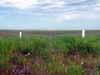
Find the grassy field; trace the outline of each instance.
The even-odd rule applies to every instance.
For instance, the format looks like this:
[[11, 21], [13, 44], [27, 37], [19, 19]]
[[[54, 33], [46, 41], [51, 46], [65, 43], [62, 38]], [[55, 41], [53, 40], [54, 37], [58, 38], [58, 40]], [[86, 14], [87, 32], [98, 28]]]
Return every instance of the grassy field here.
[[[22, 31], [23, 32], [23, 36], [26, 37], [32, 37], [33, 35], [36, 36], [34, 35], [38, 36], [36, 35], [46, 36], [50, 36], [50, 37], [62, 35], [73, 36], [81, 36], [81, 30], [67, 30], [63, 31], [65, 30], [61, 31], [54, 31], [40, 30], [36, 30], [38, 31], [34, 30], [33, 31], [31, 30], [0, 30], [0, 37], [7, 37], [11, 36], [15, 37], [19, 37], [19, 32]], [[86, 32], [86, 36], [100, 36], [100, 30], [87, 30]]]
[[0, 75], [62, 75], [60, 74], [65, 75], [100, 75], [100, 40], [99, 36], [88, 37], [84, 38], [84, 39], [79, 36], [65, 36], [67, 35], [59, 36], [54, 36], [51, 38], [50, 38], [46, 36], [42, 36], [38, 35], [40, 36], [26, 37], [21, 38], [15, 37], [0, 37]]

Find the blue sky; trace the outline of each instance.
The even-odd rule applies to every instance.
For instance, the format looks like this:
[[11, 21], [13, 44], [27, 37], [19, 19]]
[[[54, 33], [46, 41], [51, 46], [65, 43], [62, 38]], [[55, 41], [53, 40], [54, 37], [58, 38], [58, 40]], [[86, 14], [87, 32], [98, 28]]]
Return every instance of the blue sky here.
[[0, 0], [0, 29], [29, 29], [50, 30], [62, 30], [83, 29], [83, 28], [88, 29], [100, 29], [100, 0]]

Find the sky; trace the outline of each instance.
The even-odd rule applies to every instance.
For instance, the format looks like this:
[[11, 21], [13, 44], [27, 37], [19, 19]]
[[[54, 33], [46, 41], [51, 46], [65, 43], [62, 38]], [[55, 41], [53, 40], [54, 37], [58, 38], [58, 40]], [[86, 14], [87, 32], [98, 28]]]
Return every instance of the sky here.
[[28, 29], [35, 30], [69, 30], [86, 29], [96, 29], [100, 30], [100, 0], [0, 0], [0, 29], [23, 29], [30, 30]]

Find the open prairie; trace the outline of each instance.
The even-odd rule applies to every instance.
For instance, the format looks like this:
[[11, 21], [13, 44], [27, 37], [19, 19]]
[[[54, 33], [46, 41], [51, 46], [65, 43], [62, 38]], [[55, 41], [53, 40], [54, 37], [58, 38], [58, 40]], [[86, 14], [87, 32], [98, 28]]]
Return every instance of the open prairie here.
[[[34, 31], [30, 30], [0, 30], [0, 37], [6, 37], [4, 36], [8, 37], [6, 36], [12, 36], [19, 37], [19, 33], [20, 31], [23, 32], [23, 36], [26, 37], [30, 37], [35, 35], [48, 36], [52, 36], [50, 37], [55, 36], [62, 35], [75, 36], [81, 36], [82, 35], [82, 31], [80, 30], [67, 30], [59, 31], [55, 31], [41, 30], [32, 30]], [[94, 35], [99, 36], [100, 36], [100, 30], [86, 30], [86, 36], [96, 36]]]
[[100, 37], [100, 31], [86, 31], [86, 38], [81, 38], [81, 31], [22, 31], [20, 32], [23, 32], [23, 37], [26, 37], [20, 39], [19, 37], [19, 33], [20, 31], [11, 31], [5, 30], [7, 31], [0, 31], [0, 75], [100, 75], [100, 40], [99, 35]]

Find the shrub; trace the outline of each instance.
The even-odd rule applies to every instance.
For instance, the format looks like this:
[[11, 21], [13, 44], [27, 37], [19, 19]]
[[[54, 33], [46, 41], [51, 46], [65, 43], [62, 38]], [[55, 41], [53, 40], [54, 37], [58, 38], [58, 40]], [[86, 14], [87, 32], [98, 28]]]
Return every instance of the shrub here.
[[[100, 42], [97, 41], [100, 41], [95, 39], [97, 38], [84, 38], [86, 39], [81, 39], [76, 41], [77, 43], [75, 44], [77, 44], [76, 49], [76, 50], [82, 54], [99, 54], [100, 52], [100, 47], [99, 46]], [[79, 42], [77, 42], [77, 41], [78, 41]]]
[[76, 37], [63, 36], [60, 36], [55, 39], [61, 40], [64, 44], [65, 42], [66, 47], [69, 49], [73, 48], [75, 45], [75, 39]]
[[61, 52], [65, 54], [67, 54], [70, 50], [75, 48], [76, 46], [76, 45], [75, 41], [76, 37], [72, 37], [64, 36], [58, 36], [54, 38], [53, 38], [52, 42], [53, 40], [52, 44], [53, 48], [56, 52]]
[[58, 64], [57, 62], [53, 62], [47, 65], [48, 67], [48, 71], [51, 73], [57, 73], [55, 72], [61, 73], [65, 73], [65, 66], [62, 64]]
[[100, 57], [98, 57], [95, 68], [96, 75], [100, 75]]
[[0, 55], [0, 68], [7, 68], [9, 65], [10, 67], [9, 63], [10, 57], [6, 55]]
[[84, 75], [84, 70], [81, 66], [74, 64], [72, 64], [68, 66], [67, 69], [67, 75]]
[[49, 55], [49, 42], [47, 38], [40, 37], [42, 38], [36, 37], [38, 38], [33, 38], [32, 40], [33, 44], [32, 49], [32, 55], [34, 59], [36, 56], [40, 56], [46, 61], [44, 62], [49, 62], [49, 58], [50, 60]]
[[9, 38], [3, 39], [5, 38], [0, 38], [0, 66], [5, 67], [9, 66], [9, 61], [12, 54], [16, 47], [15, 46], [17, 45], [14, 44], [15, 42], [13, 38]]
[[12, 54], [13, 56], [13, 52], [18, 52], [16, 51], [23, 52], [30, 52], [34, 60], [35, 59], [37, 55], [38, 56], [42, 57], [45, 61], [46, 62], [50, 62], [51, 60], [50, 54], [52, 54], [51, 51], [55, 52], [56, 53], [61, 53], [66, 54], [70, 51], [75, 50], [72, 52], [76, 51], [81, 53], [79, 54], [96, 54], [94, 55], [100, 54], [100, 38], [98, 37], [87, 37], [83, 39], [84, 38], [76, 37], [60, 36], [55, 37], [51, 38], [47, 37], [36, 36], [29, 38], [23, 38], [21, 39], [13, 37], [5, 38], [0, 38], [0, 63], [3, 64], [3, 63], [6, 64], [9, 60], [11, 57]]
[[69, 49], [67, 48], [65, 43], [61, 40], [57, 39], [52, 40], [52, 41], [51, 45], [52, 43], [52, 48], [53, 52], [58, 53], [62, 53], [66, 54], [67, 53]]

